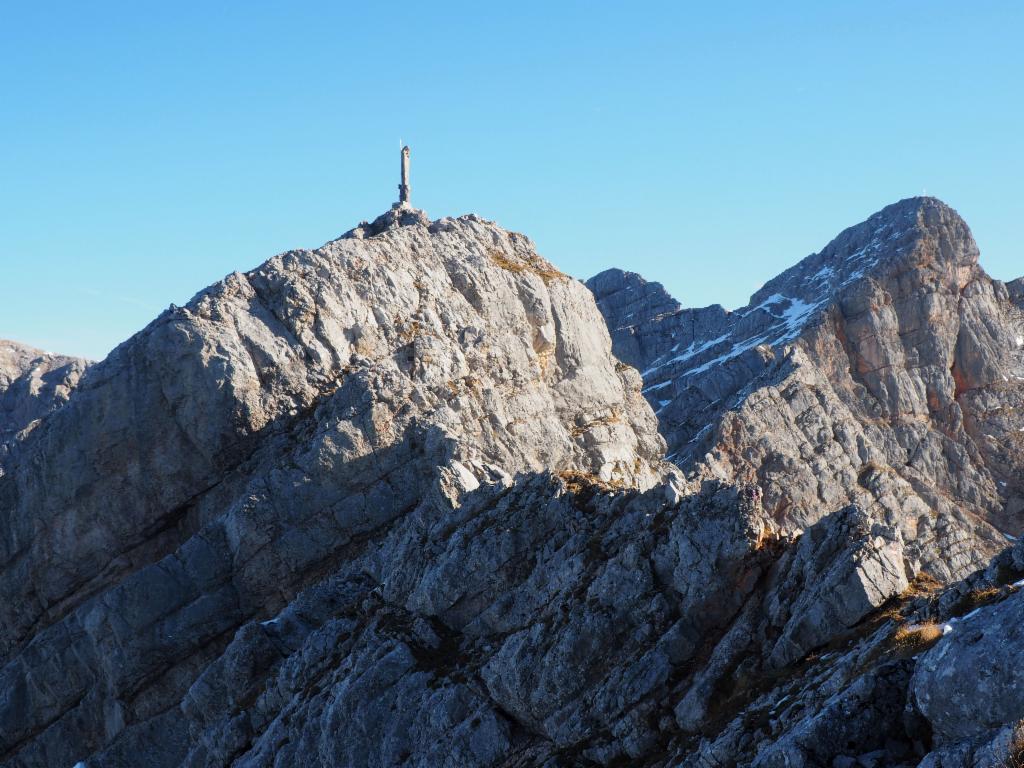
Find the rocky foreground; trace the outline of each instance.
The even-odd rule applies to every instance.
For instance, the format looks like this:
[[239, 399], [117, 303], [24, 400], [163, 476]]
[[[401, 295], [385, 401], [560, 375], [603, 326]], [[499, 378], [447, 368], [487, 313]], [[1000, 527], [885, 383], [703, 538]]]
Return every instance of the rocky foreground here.
[[419, 210], [395, 210], [316, 250], [287, 252], [249, 273], [234, 275], [172, 309], [95, 365], [0, 347], [0, 759], [4, 766], [613, 766], [1009, 766], [1024, 746], [1024, 607], [1023, 480], [1024, 286], [986, 277], [966, 223], [933, 198], [890, 206], [769, 283], [740, 311], [683, 309], [657, 285], [615, 270], [579, 284], [539, 257], [528, 239], [473, 216], [429, 221]]

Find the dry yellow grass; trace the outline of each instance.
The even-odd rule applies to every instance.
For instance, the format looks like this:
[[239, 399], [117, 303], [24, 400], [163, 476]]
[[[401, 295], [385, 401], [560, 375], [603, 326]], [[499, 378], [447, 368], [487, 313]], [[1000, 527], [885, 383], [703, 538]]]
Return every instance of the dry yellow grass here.
[[965, 607], [972, 609], [996, 600], [1001, 594], [1001, 589], [997, 587], [990, 587], [986, 588], [973, 590], [964, 597]]
[[565, 278], [564, 274], [539, 257], [535, 257], [529, 261], [509, 259], [501, 250], [494, 249], [489, 252], [489, 256], [494, 263], [506, 270], [515, 273], [530, 272], [536, 274], [547, 284], [555, 280]]
[[903, 620], [903, 614], [915, 598], [931, 596], [942, 589], [942, 584], [926, 573], [921, 573], [911, 581], [907, 588], [895, 599], [888, 602], [876, 615], [877, 622], [890, 621], [899, 622]]
[[1024, 721], [1019, 721], [1015, 724], [1008, 748], [1008, 754], [999, 765], [999, 768], [1024, 768]]
[[995, 602], [1004, 597], [1003, 591], [998, 587], [994, 587], [979, 588], [967, 593], [960, 598], [952, 609], [952, 614], [956, 616], [961, 616], [979, 607]]
[[1007, 747], [1007, 756], [998, 764], [1000, 768], [1024, 768], [1024, 719], [1015, 721]]
[[936, 622], [925, 622], [923, 623], [900, 626], [892, 636], [892, 643], [895, 650], [904, 653], [917, 653], [930, 647], [942, 637], [944, 631]]
[[940, 591], [943, 587], [942, 583], [927, 573], [922, 572], [911, 581], [908, 587], [900, 596], [904, 598], [911, 598], [930, 595]]
[[603, 481], [596, 475], [576, 470], [562, 470], [555, 474], [563, 481], [570, 492], [577, 494], [588, 492], [603, 492], [608, 493], [623, 490], [628, 488], [627, 484], [621, 480], [614, 478], [610, 481]]
[[622, 422], [621, 411], [617, 408], [613, 407], [610, 414], [598, 417], [582, 425], [574, 425], [570, 430], [570, 435], [575, 438], [600, 425], [609, 425]]

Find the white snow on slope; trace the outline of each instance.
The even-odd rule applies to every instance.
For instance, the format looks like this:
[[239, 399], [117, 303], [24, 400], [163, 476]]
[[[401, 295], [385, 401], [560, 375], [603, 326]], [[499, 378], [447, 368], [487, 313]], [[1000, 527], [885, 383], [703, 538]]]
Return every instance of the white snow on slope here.
[[732, 334], [728, 333], [717, 338], [702, 343], [697, 346], [695, 341], [685, 350], [680, 354], [668, 360], [654, 366], [641, 374], [644, 377], [658, 368], [677, 362], [683, 362], [727, 340]]
[[[847, 256], [833, 258], [810, 276], [797, 279], [788, 292], [796, 295], [774, 293], [756, 305], [735, 313], [737, 322], [763, 311], [775, 320], [770, 325], [755, 330], [753, 335], [737, 338], [740, 330], [736, 327], [721, 336], [702, 342], [695, 340], [681, 353], [665, 359], [660, 359], [641, 374], [645, 379], [663, 368], [687, 362], [730, 341], [732, 345], [713, 358], [679, 374], [680, 377], [689, 377], [701, 374], [716, 366], [729, 361], [762, 344], [767, 344], [774, 347], [794, 340], [815, 316], [832, 302], [839, 291], [865, 276], [881, 259], [882, 252], [891, 242], [903, 236], [907, 230], [900, 229], [884, 235], [885, 225], [875, 228], [871, 241]], [[643, 390], [649, 392], [667, 385], [667, 380]], [[673, 354], [678, 348], [678, 344], [671, 349]], [[778, 306], [786, 307], [779, 312]]]

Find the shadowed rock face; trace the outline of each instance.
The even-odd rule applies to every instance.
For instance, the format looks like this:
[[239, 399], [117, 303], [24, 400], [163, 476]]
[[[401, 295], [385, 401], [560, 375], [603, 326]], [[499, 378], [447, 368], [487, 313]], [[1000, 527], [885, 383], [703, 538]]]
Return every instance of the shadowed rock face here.
[[[961, 765], [1010, 750], [1012, 702], [967, 731], [950, 726], [966, 704], [938, 705], [932, 678], [957, 674], [893, 633], [897, 626], [959, 621], [976, 602], [1011, 598], [1024, 567], [1019, 547], [999, 553], [987, 568], [941, 590], [925, 574], [950, 579], [995, 549], [1012, 516], [994, 467], [1017, 467], [1015, 455], [984, 439], [1014, 419], [997, 380], [1016, 353], [995, 350], [1019, 308], [1019, 290], [989, 282], [978, 269], [954, 213], [933, 200], [893, 206], [766, 287], [743, 318], [719, 308], [684, 311], [659, 288], [626, 273], [608, 273], [590, 282], [606, 315], [613, 306], [640, 319], [607, 332], [592, 293], [537, 255], [528, 239], [473, 216], [432, 221], [415, 209], [393, 210], [315, 251], [288, 251], [247, 274], [235, 274], [160, 317], [86, 372], [63, 404], [10, 435], [0, 478], [0, 764], [7, 766], [317, 766], [714, 766]], [[916, 343], [909, 324], [890, 338], [878, 317], [896, 306], [924, 307]], [[673, 393], [659, 425], [650, 406], [652, 377]], [[680, 377], [720, 388], [719, 402], [675, 382]], [[928, 335], [948, 320], [957, 328], [948, 350]], [[875, 363], [916, 356], [901, 372]], [[703, 429], [704, 453], [685, 447]], [[806, 466], [822, 486], [806, 487]]]
[[607, 271], [588, 282], [610, 326], [615, 352], [642, 370], [645, 394], [656, 412], [673, 461], [693, 476], [758, 484], [770, 514], [786, 530], [797, 531], [851, 502], [874, 510], [903, 533], [910, 573], [926, 572], [941, 579], [959, 578], [985, 563], [1006, 541], [1001, 532], [1016, 535], [1022, 531], [1024, 457], [1018, 415], [1024, 400], [1024, 330], [1018, 287], [991, 280], [978, 265], [978, 251], [966, 223], [951, 209], [933, 198], [916, 198], [886, 208], [765, 285], [739, 311], [675, 309], [661, 287], [629, 274]]

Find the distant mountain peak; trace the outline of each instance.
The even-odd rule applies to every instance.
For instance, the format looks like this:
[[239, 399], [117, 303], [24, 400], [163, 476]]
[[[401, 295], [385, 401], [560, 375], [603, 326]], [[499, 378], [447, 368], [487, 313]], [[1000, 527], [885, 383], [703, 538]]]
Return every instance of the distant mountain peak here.
[[[658, 285], [626, 273], [605, 272], [588, 282], [610, 327], [615, 353], [640, 369], [647, 399], [655, 411], [672, 460], [688, 471], [767, 484], [778, 521], [802, 528], [831, 503], [878, 503], [857, 480], [865, 466], [887, 466], [908, 485], [901, 493], [921, 495], [924, 507], [953, 514], [946, 496], [991, 523], [1004, 519], [1000, 508], [1024, 505], [1024, 492], [1011, 468], [1024, 459], [1012, 420], [995, 419], [994, 403], [1014, 413], [1024, 375], [1024, 322], [1020, 310], [1022, 289], [990, 280], [978, 264], [978, 249], [966, 223], [951, 207], [932, 197], [901, 200], [842, 232], [820, 251], [799, 261], [757, 290], [746, 307], [730, 312], [717, 307], [664, 311], [674, 303]], [[974, 564], [980, 563], [999, 536], [980, 523]], [[963, 572], [942, 562], [941, 545], [922, 556], [940, 576]], [[816, 455], [832, 455], [831, 462], [808, 474], [807, 464]], [[859, 434], [857, 449], [836, 435]], [[820, 423], [821, 433], [804, 434], [806, 423]], [[922, 459], [916, 451], [947, 457]], [[983, 439], [971, 436], [985, 423]], [[1016, 534], [1019, 523], [1006, 521]]]
[[824, 305], [849, 285], [879, 269], [886, 270], [894, 266], [909, 266], [906, 259], [914, 257], [916, 245], [923, 239], [931, 237], [947, 241], [944, 247], [928, 256], [942, 260], [954, 259], [956, 266], [974, 266], [978, 260], [978, 251], [967, 225], [955, 210], [936, 198], [916, 196], [888, 206], [858, 225], [846, 229], [818, 253], [810, 255], [768, 282], [752, 296], [746, 312], [778, 295], [798, 298], [806, 304]]
[[[701, 310], [684, 309], [657, 283], [650, 283], [637, 274], [608, 269], [588, 281], [614, 332], [619, 331], [617, 352], [644, 372], [645, 377], [663, 368], [671, 369], [669, 375], [694, 376], [737, 358], [760, 346], [777, 347], [793, 340], [859, 280], [914, 267], [915, 261], [949, 273], [961, 288], [974, 273], [979, 255], [966, 223], [951, 207], [933, 197], [914, 197], [886, 207], [861, 224], [846, 229], [818, 253], [812, 254], [778, 275], [755, 292], [746, 306], [727, 312], [716, 304]], [[685, 322], [676, 323], [656, 350], [648, 344], [648, 355], [637, 357], [629, 329], [654, 323], [663, 328], [673, 323], [657, 322], [672, 313]]]
[[0, 339], [0, 460], [5, 456], [7, 443], [19, 432], [64, 404], [89, 364], [88, 360], [50, 353], [13, 341]]

